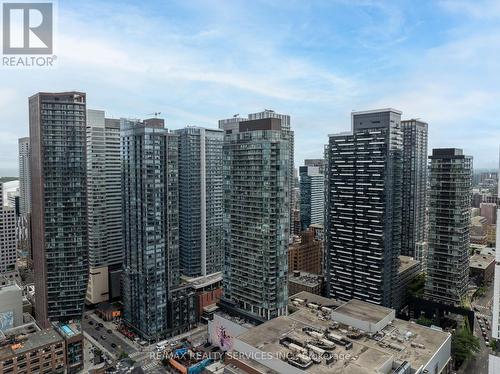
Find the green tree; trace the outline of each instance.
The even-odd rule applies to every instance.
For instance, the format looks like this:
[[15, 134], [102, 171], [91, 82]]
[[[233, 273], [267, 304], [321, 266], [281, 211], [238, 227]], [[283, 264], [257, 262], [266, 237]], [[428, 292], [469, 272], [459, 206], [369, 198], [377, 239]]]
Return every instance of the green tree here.
[[461, 366], [463, 362], [467, 361], [475, 355], [480, 349], [480, 342], [478, 338], [474, 336], [469, 325], [467, 317], [462, 324], [455, 332], [452, 337], [452, 353], [457, 367]]
[[493, 339], [492, 339], [490, 343], [490, 346], [493, 351], [496, 351], [498, 343], [497, 344], [497, 340]]
[[408, 288], [408, 292], [410, 296], [414, 297], [419, 298], [423, 297], [425, 284], [425, 274], [422, 273], [418, 275], [409, 283]]
[[433, 324], [433, 320], [430, 319], [425, 317], [426, 316], [421, 316], [416, 322], [416, 323], [424, 326], [429, 327]]
[[124, 359], [129, 357], [129, 356], [126, 352], [122, 351], [119, 356], [119, 359]]

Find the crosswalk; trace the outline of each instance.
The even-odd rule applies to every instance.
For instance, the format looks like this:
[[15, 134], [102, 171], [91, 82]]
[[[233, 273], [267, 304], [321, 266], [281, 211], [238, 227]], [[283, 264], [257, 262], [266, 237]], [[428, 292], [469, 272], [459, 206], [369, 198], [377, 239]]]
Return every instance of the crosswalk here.
[[135, 352], [134, 352], [130, 354], [129, 355], [130, 358], [134, 358], [142, 355], [143, 353], [144, 352], [137, 351]]
[[141, 367], [145, 370], [145, 371], [153, 369], [161, 365], [159, 361], [153, 361]]

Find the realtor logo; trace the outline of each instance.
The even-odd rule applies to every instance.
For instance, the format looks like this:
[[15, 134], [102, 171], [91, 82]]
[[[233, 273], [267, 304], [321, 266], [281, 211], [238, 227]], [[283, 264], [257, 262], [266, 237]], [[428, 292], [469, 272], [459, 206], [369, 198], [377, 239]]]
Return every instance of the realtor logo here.
[[3, 47], [3, 54], [6, 55], [45, 55], [53, 53], [53, 3], [26, 3], [4, 2], [2, 7]]

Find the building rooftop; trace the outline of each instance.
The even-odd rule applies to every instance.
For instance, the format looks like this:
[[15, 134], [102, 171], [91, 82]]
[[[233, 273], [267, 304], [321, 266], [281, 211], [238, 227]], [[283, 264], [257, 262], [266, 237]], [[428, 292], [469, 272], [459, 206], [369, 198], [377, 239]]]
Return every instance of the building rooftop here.
[[377, 305], [361, 301], [356, 299], [352, 299], [341, 306], [334, 311], [340, 314], [347, 315], [355, 319], [361, 320], [372, 323], [378, 323], [393, 313], [392, 309]]
[[59, 342], [63, 342], [63, 339], [53, 328], [42, 330], [33, 322], [28, 324], [4, 331], [5, 338], [3, 343], [0, 343], [0, 360], [29, 351], [51, 344]]
[[320, 285], [322, 282], [321, 277], [322, 279], [322, 276], [305, 272], [297, 271], [295, 271], [289, 274], [289, 276], [288, 281], [291, 282], [309, 287], [314, 287]]
[[[437, 351], [451, 338], [449, 334], [402, 320], [394, 319], [376, 334], [369, 334], [346, 325], [334, 321], [332, 317], [313, 309], [300, 309], [288, 316], [281, 316], [251, 329], [238, 336], [237, 339], [263, 352], [270, 353], [274, 356], [283, 360], [294, 354], [294, 350], [283, 342], [296, 342], [315, 345], [319, 336], [323, 335], [323, 339], [332, 341], [334, 335], [352, 343], [352, 349], [346, 349], [346, 345], [338, 344], [332, 352], [339, 357], [328, 364], [325, 358], [307, 368], [307, 372], [311, 374], [335, 373], [350, 374], [372, 374], [378, 370], [382, 373], [393, 372], [389, 368], [394, 368], [403, 362], [408, 361], [413, 369], [417, 369], [427, 364]], [[347, 303], [339, 308], [345, 313], [349, 313], [358, 318], [364, 318], [375, 320], [382, 318], [386, 313], [385, 308], [359, 301]]]
[[74, 320], [76, 321], [72, 322], [68, 322], [68, 323], [63, 322], [59, 322], [53, 323], [53, 324], [55, 328], [63, 337], [70, 338], [78, 335], [82, 332], [81, 323], [82, 322]]
[[216, 273], [211, 274], [204, 276], [202, 276], [194, 278], [182, 276], [182, 280], [191, 286], [195, 289], [198, 289], [203, 288], [222, 281], [222, 275], [221, 271]]
[[403, 255], [399, 256], [399, 258], [400, 262], [399, 263], [398, 273], [400, 274], [415, 266], [419, 266], [419, 261], [412, 258], [413, 257], [406, 256], [402, 256]]
[[479, 216], [475, 216], [471, 218], [471, 225], [476, 226], [481, 226], [487, 224], [487, 220], [485, 217]]
[[492, 262], [495, 262], [495, 257], [494, 255], [474, 254], [474, 255], [470, 257], [470, 268], [486, 269]]
[[[320, 307], [325, 307], [329, 308], [333, 310], [344, 304], [343, 302], [333, 299], [328, 298], [305, 291], [300, 292], [295, 294], [289, 297], [289, 305], [293, 305], [302, 308], [308, 309], [307, 304], [311, 303], [319, 306]], [[302, 300], [304, 302], [298, 302], [298, 300]]]
[[402, 113], [402, 112], [393, 108], [382, 108], [380, 109], [369, 110], [359, 111], [352, 111], [352, 115], [358, 115], [371, 114], [378, 113], [393, 112], [401, 115]]

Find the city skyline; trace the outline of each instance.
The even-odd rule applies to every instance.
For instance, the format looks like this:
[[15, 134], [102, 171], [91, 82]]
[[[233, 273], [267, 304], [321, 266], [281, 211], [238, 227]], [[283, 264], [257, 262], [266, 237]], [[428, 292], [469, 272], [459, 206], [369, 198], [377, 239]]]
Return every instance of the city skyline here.
[[0, 0], [0, 270], [0, 373], [46, 374], [117, 373], [241, 373], [314, 374], [331, 373], [500, 373], [500, 126], [495, 122], [500, 113], [500, 0], [254, 0], [148, 0], [88, 0], [81, 2], [53, 0]]
[[[0, 148], [2, 152], [0, 175], [17, 175], [17, 139], [28, 135], [27, 114], [23, 99], [39, 89], [56, 92], [73, 88], [89, 93], [89, 107], [106, 110], [112, 117], [146, 117], [148, 113], [161, 111], [170, 130], [192, 125], [216, 128], [217, 120], [236, 113], [271, 108], [281, 113], [289, 113], [294, 119], [296, 166], [304, 159], [320, 157], [328, 134], [338, 132], [349, 119], [349, 111], [385, 107], [397, 107], [405, 113], [404, 120], [420, 116], [433, 125], [429, 130], [429, 148], [458, 146], [474, 156], [476, 168], [494, 168], [496, 163], [489, 155], [497, 153], [495, 140], [500, 134], [492, 119], [497, 117], [493, 103], [498, 102], [498, 86], [499, 51], [497, 45], [499, 7], [490, 1], [421, 3], [419, 7], [405, 7], [403, 3], [338, 1], [313, 5], [296, 3], [285, 8], [281, 2], [257, 5], [238, 2], [223, 5], [209, 2], [186, 4], [173, 2], [168, 5], [148, 4], [140, 9], [129, 2], [98, 3], [90, 0], [76, 10], [73, 4], [60, 3], [58, 21], [58, 66], [52, 70], [1, 71], [3, 87], [0, 91]], [[127, 14], [134, 13], [134, 28], [129, 27]], [[154, 42], [147, 37], [153, 29], [158, 37]], [[241, 55], [249, 56], [243, 64], [238, 62]]]

